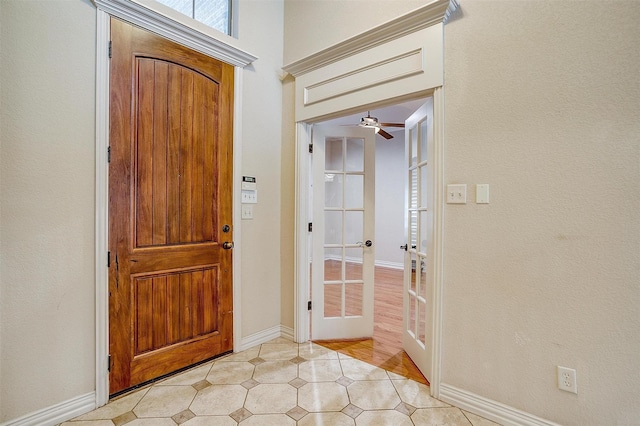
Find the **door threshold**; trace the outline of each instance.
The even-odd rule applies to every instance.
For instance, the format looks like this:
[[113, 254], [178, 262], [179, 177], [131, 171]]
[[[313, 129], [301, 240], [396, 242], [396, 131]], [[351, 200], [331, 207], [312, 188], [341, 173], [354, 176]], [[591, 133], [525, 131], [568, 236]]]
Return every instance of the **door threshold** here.
[[126, 389], [119, 391], [109, 395], [109, 403], [113, 400], [124, 396], [133, 392], [152, 385], [166, 379], [195, 368], [213, 360], [233, 353], [233, 349], [229, 351], [225, 352], [190, 365], [169, 373], [163, 375], [136, 385]]

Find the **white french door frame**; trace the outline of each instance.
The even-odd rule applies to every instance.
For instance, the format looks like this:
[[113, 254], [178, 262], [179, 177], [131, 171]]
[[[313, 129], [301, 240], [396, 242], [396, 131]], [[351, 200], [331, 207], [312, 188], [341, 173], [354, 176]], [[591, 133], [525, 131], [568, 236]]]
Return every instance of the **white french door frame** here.
[[[109, 400], [108, 358], [109, 350], [109, 310], [107, 257], [108, 247], [108, 163], [107, 152], [109, 143], [109, 59], [107, 54], [110, 37], [110, 18], [117, 17], [149, 31], [155, 32], [166, 38], [235, 66], [234, 79], [233, 169], [233, 191], [232, 214], [234, 226], [233, 235], [235, 241], [241, 241], [240, 197], [242, 148], [242, 68], [258, 58], [191, 27], [188, 23], [180, 22], [183, 18], [179, 16], [165, 16], [150, 8], [129, 0], [93, 0], [97, 7], [96, 15], [96, 114], [95, 167], [96, 171], [95, 192], [95, 318], [96, 324], [95, 381], [95, 407], [104, 406]], [[235, 245], [232, 265], [233, 283], [233, 303], [234, 319], [233, 330], [234, 352], [240, 349], [241, 337], [241, 245]]]
[[[296, 194], [295, 233], [295, 271], [294, 295], [295, 299], [294, 314], [294, 334], [296, 342], [304, 342], [309, 340], [310, 316], [307, 306], [310, 296], [309, 248], [310, 236], [308, 229], [310, 185], [309, 154], [309, 145], [311, 141], [311, 121], [296, 123], [296, 164], [295, 168], [296, 180], [295, 190]], [[434, 288], [432, 296], [433, 304], [432, 331], [432, 362], [431, 395], [437, 398], [440, 392], [442, 339], [443, 270], [443, 247], [444, 175], [444, 131], [443, 127], [444, 113], [444, 91], [442, 87], [438, 87], [433, 90], [433, 153], [434, 180], [433, 184], [434, 196], [433, 226], [434, 262]], [[394, 97], [394, 93], [388, 93], [389, 100]], [[360, 109], [367, 109], [368, 105], [362, 105]], [[416, 97], [426, 97], [423, 92]]]

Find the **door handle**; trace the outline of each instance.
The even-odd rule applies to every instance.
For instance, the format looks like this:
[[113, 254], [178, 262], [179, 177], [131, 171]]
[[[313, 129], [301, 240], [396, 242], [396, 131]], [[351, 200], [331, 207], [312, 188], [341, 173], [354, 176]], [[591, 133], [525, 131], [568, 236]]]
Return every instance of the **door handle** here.
[[234, 243], [232, 242], [223, 242], [222, 247], [222, 248], [226, 250], [230, 250], [230, 249], [234, 248]]
[[401, 246], [400, 245], [400, 249], [404, 250], [405, 251], [409, 250], [408, 249], [408, 245], [406, 244]]
[[357, 244], [361, 247], [367, 246], [365, 247], [370, 247], [372, 246], [372, 242], [371, 240], [367, 240], [363, 243], [364, 242], [359, 242], [355, 243]]

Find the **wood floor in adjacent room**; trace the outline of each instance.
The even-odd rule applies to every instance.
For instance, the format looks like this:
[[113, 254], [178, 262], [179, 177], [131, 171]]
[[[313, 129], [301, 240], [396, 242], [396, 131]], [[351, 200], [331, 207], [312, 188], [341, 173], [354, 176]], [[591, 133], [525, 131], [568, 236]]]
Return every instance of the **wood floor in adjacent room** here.
[[375, 267], [374, 313], [374, 334], [372, 339], [354, 340], [347, 341], [343, 340], [317, 341], [315, 343], [384, 369], [428, 385], [428, 382], [408, 356], [402, 349], [402, 311], [403, 270], [380, 267]]

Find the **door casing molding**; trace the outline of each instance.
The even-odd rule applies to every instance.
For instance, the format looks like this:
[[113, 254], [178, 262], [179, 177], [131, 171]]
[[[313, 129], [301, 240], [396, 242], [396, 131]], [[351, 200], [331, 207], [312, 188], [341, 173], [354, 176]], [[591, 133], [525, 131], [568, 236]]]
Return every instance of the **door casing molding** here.
[[238, 67], [244, 67], [255, 61], [257, 57], [235, 46], [237, 40], [227, 35], [215, 30], [164, 5], [154, 1], [134, 0], [92, 0], [98, 9], [123, 20], [164, 37], [175, 42], [214, 58]]
[[[443, 26], [445, 21], [458, 6], [457, 0], [436, 0], [422, 8], [284, 67], [295, 78], [296, 156], [295, 200], [294, 337], [298, 343], [309, 339], [310, 316], [306, 306], [310, 296], [309, 235], [307, 224], [309, 220], [309, 156], [308, 147], [311, 142], [311, 123], [363, 110], [433, 95], [434, 145], [434, 218], [433, 229], [434, 259], [433, 322], [431, 395], [437, 398], [440, 392], [442, 351], [443, 260], [444, 186], [444, 101]], [[412, 72], [406, 73], [406, 65], [413, 66]], [[398, 54], [400, 45], [403, 50]]]
[[[95, 199], [95, 270], [96, 376], [95, 407], [103, 406], [108, 402], [109, 392], [108, 360], [109, 350], [109, 308], [107, 259], [108, 247], [108, 163], [107, 153], [109, 145], [109, 72], [108, 44], [110, 39], [110, 19], [112, 15], [150, 31], [160, 34], [173, 41], [235, 66], [234, 79], [233, 169], [233, 237], [235, 241], [241, 241], [240, 195], [242, 154], [242, 68], [257, 58], [223, 42], [217, 41], [212, 36], [179, 23], [170, 24], [171, 18], [161, 15], [130, 0], [94, 0], [97, 7], [96, 42], [96, 137], [95, 146], [96, 176]], [[238, 351], [241, 340], [241, 245], [236, 245], [234, 249], [232, 269], [233, 279], [233, 304], [234, 320], [233, 329], [234, 351]], [[187, 31], [178, 31], [181, 38], [177, 39], [157, 29], [164, 25], [170, 28], [187, 28]], [[208, 49], [196, 48], [197, 44], [206, 45]]]

